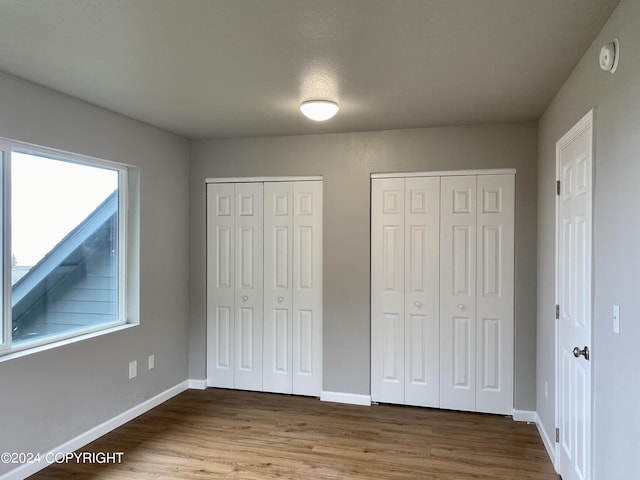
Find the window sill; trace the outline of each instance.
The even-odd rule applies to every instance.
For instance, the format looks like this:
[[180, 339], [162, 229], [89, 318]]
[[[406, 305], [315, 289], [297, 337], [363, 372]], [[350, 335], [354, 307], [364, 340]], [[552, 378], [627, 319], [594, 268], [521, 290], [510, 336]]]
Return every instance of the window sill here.
[[41, 345], [31, 347], [27, 346], [20, 350], [14, 351], [9, 351], [5, 353], [0, 352], [0, 363], [23, 357], [75, 343], [85, 340], [112, 333], [138, 326], [138, 323], [128, 323], [111, 327], [101, 330], [91, 332]]

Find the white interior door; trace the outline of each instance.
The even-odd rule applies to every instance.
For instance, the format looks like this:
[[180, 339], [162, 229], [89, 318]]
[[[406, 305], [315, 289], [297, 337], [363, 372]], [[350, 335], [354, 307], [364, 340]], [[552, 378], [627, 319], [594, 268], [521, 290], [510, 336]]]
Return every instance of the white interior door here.
[[513, 415], [514, 324], [514, 241], [515, 177], [511, 175], [479, 175], [477, 179], [477, 283], [476, 302], [477, 333], [476, 344], [476, 410], [482, 412], [507, 415]]
[[441, 350], [440, 361], [440, 407], [449, 409], [475, 411], [476, 380], [476, 216], [476, 176], [448, 176], [441, 179], [440, 307]]
[[293, 378], [292, 371], [292, 314], [293, 306], [292, 283], [293, 230], [293, 182], [266, 182], [264, 186], [264, 226], [264, 312], [264, 344], [263, 385], [265, 391], [281, 393], [292, 393]]
[[404, 272], [405, 226], [404, 212], [405, 194], [405, 178], [383, 178], [372, 180], [371, 266], [372, 270], [371, 289], [371, 392], [373, 401], [404, 404], [405, 400], [405, 355], [404, 351], [405, 337], [404, 323], [405, 309], [405, 276]]
[[207, 185], [207, 382], [209, 386], [318, 396], [322, 390], [323, 266], [323, 180], [293, 180], [289, 181], [275, 181], [236, 183], [211, 183]]
[[513, 410], [514, 330], [514, 245], [515, 175], [506, 171], [489, 174], [372, 178], [371, 260], [372, 264], [371, 303], [372, 332], [371, 387], [373, 401], [512, 415]]
[[405, 213], [404, 217], [405, 231], [404, 267], [405, 282], [404, 309], [405, 403], [409, 405], [432, 407], [439, 407], [439, 371], [440, 367], [439, 354], [439, 284], [440, 202], [440, 177], [415, 177], [405, 179]]
[[263, 369], [262, 365], [263, 323], [263, 183], [240, 183], [235, 185], [235, 307], [235, 388], [249, 390], [262, 390]]
[[591, 369], [588, 352], [591, 346], [591, 318], [592, 198], [592, 117], [590, 112], [557, 143], [557, 163], [560, 192], [557, 198], [558, 270], [559, 337], [558, 424], [560, 430], [559, 453], [559, 472], [564, 480], [591, 479]]
[[323, 315], [322, 302], [323, 294], [322, 277], [323, 265], [322, 247], [323, 239], [323, 181], [301, 181], [293, 183], [293, 316], [292, 334], [293, 394], [318, 396], [322, 388], [322, 323]]
[[233, 184], [208, 184], [207, 189], [207, 351], [207, 385], [225, 388], [234, 388], [235, 353], [234, 348], [235, 299], [234, 288], [235, 216], [234, 209], [235, 197]]

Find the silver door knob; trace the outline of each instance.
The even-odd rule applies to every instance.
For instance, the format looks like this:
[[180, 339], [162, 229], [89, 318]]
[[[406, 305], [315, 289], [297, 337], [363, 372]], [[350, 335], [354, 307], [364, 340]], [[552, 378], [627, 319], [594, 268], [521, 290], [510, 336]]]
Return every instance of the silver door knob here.
[[281, 296], [277, 298], [278, 303], [282, 303], [284, 300], [285, 299]]
[[423, 307], [422, 306], [421, 302], [417, 301], [415, 303], [415, 307], [419, 308]]
[[464, 311], [465, 310], [465, 306], [462, 304], [458, 304], [457, 307], [460, 311]]
[[244, 302], [248, 301], [248, 296], [243, 296], [242, 299], [243, 303]]
[[574, 347], [573, 352], [574, 357], [578, 358], [580, 355], [584, 356], [585, 360], [589, 360], [590, 356], [588, 347], [586, 346], [581, 350], [578, 346]]

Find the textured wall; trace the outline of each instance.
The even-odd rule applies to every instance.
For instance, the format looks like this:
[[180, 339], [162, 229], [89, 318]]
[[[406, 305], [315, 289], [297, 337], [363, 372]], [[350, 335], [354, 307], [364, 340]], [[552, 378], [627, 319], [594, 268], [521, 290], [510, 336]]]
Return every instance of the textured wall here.
[[[638, 195], [638, 179], [640, 175], [640, 85], [640, 3], [636, 0], [623, 0], [540, 120], [539, 127], [538, 307], [537, 400], [538, 414], [550, 439], [555, 425], [555, 328], [554, 324], [555, 246], [555, 144], [589, 109], [594, 108], [594, 279], [592, 351], [594, 419], [593, 426], [595, 478], [611, 480], [637, 478], [640, 467], [640, 440], [637, 433], [640, 428], [640, 412], [638, 408], [640, 359], [635, 353], [640, 332], [638, 313], [640, 309], [640, 248], [640, 215]], [[616, 37], [620, 39], [622, 59], [614, 76], [599, 69], [598, 60], [600, 46]], [[613, 304], [621, 305], [620, 335], [613, 334], [611, 317]], [[545, 382], [550, 392], [545, 396]]]
[[[5, 74], [0, 74], [0, 136], [128, 164], [140, 167], [141, 184], [140, 277], [140, 326], [18, 358], [0, 360], [1, 409], [0, 451], [19, 452], [45, 452], [187, 379], [188, 281], [188, 143], [183, 139]], [[138, 359], [138, 378], [128, 381], [128, 362]], [[151, 353], [156, 355], [156, 370], [146, 371], [146, 359]], [[0, 465], [0, 474], [9, 470], [11, 465]]]
[[198, 141], [191, 143], [191, 283], [190, 378], [205, 379], [205, 191], [204, 180], [208, 177], [300, 175], [320, 174], [324, 176], [324, 390], [368, 395], [370, 391], [370, 176], [372, 172], [445, 170], [512, 167], [517, 169], [517, 200], [516, 265], [517, 278], [516, 363], [516, 405], [518, 409], [535, 410], [536, 188], [536, 123], [502, 125], [419, 129], [347, 134]]

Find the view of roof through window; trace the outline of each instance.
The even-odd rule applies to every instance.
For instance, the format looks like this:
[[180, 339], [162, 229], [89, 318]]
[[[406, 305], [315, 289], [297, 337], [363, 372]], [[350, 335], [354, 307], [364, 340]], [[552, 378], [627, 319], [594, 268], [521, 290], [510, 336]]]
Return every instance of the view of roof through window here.
[[12, 338], [16, 344], [106, 324], [117, 321], [118, 233], [118, 170], [55, 159], [26, 152], [12, 151], [11, 164], [12, 328]]
[[11, 176], [12, 216], [12, 285], [17, 281], [35, 265], [118, 188], [118, 171], [79, 164], [21, 152], [15, 150], [12, 154]]

